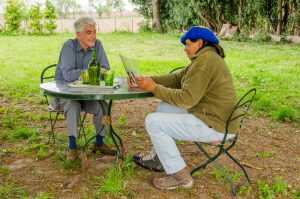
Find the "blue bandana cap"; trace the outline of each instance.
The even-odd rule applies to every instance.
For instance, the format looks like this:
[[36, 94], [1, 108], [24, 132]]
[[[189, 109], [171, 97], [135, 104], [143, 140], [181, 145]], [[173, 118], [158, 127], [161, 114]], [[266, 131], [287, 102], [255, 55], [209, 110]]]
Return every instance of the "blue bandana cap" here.
[[192, 41], [197, 41], [195, 40], [201, 39], [212, 44], [218, 44], [219, 42], [218, 38], [215, 35], [210, 29], [203, 27], [196, 26], [192, 26], [189, 30], [182, 35], [180, 39], [180, 42], [184, 45], [186, 44], [186, 40], [188, 39]]

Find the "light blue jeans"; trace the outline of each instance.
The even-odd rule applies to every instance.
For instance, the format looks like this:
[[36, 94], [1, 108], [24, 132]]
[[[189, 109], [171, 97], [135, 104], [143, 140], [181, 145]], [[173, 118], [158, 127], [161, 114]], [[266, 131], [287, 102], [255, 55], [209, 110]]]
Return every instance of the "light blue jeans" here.
[[[224, 134], [220, 133], [209, 127], [202, 121], [200, 119], [189, 113], [185, 110], [169, 104], [161, 102], [157, 108], [156, 112], [148, 114], [145, 120], [146, 129], [149, 135], [153, 145], [154, 149], [160, 160], [167, 174], [173, 174], [181, 170], [187, 166], [181, 155], [176, 145], [175, 140], [191, 141], [206, 142], [214, 142], [223, 140]], [[228, 140], [235, 136], [231, 134], [228, 134]]]

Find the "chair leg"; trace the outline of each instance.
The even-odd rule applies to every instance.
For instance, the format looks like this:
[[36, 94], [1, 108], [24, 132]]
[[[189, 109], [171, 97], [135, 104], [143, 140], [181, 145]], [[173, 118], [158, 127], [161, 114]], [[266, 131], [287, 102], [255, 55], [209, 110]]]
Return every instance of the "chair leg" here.
[[202, 164], [198, 166], [191, 171], [191, 175], [192, 175], [197, 171], [200, 169], [205, 169], [207, 166], [209, 164], [216, 160], [222, 153], [220, 149], [219, 152], [213, 156], [211, 156], [206, 160], [208, 161], [206, 161]]
[[47, 144], [50, 144], [51, 143], [51, 139], [53, 140], [53, 144], [55, 144], [55, 133], [54, 131], [55, 125], [57, 121], [58, 117], [60, 113], [58, 112], [55, 113], [55, 117], [53, 119], [52, 114], [53, 116], [52, 112], [49, 112], [50, 123], [51, 131], [49, 132]]
[[85, 131], [84, 124], [87, 114], [87, 112], [84, 112], [84, 114], [82, 118], [80, 118], [79, 127], [79, 132], [78, 130], [79, 133], [79, 138], [81, 135], [81, 133], [84, 137], [85, 144], [87, 141], [87, 139]]
[[224, 153], [233, 161], [238, 165], [243, 172], [249, 184], [251, 184], [251, 182], [246, 170], [245, 169], [241, 163], [236, 159], [226, 150], [224, 150]]
[[[208, 166], [207, 165], [215, 161], [220, 155], [224, 153], [233, 161], [238, 165], [243, 172], [246, 178], [248, 183], [251, 184], [250, 178], [249, 177], [244, 167], [240, 163], [240, 162], [231, 155], [228, 151], [232, 148], [235, 143], [234, 141], [230, 146], [226, 148], [222, 147], [219, 147], [219, 152], [212, 156], [208, 154], [208, 153], [203, 147], [200, 143], [194, 142], [198, 147], [201, 152], [203, 152], [207, 159], [204, 163], [198, 166], [191, 171], [191, 175], [192, 175], [197, 171], [200, 169], [204, 169]], [[237, 189], [237, 187], [232, 183], [230, 178], [227, 177], [229, 176], [225, 176], [230, 182], [233, 195], [236, 195]]]
[[193, 142], [196, 144], [200, 151], [204, 153], [207, 158], [211, 158], [211, 157], [207, 152], [202, 146], [200, 143], [196, 142]]

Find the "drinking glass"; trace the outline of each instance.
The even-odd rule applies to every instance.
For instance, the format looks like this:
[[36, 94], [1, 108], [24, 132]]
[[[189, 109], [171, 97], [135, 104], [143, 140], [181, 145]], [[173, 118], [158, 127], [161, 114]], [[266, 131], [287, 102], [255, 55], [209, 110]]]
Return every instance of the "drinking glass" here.
[[104, 74], [104, 76], [105, 86], [113, 86], [114, 78], [114, 71], [109, 70], [111, 71], [106, 71]]
[[89, 84], [89, 75], [88, 70], [82, 70], [80, 73], [80, 80], [81, 80], [83, 84]]

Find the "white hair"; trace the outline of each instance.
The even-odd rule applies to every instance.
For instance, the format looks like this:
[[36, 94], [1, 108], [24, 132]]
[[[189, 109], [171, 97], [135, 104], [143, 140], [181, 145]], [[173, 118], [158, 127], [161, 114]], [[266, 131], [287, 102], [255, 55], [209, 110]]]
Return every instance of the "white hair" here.
[[91, 25], [95, 26], [96, 24], [96, 22], [90, 17], [81, 17], [79, 18], [75, 21], [74, 26], [75, 32], [79, 32], [83, 31], [84, 27], [87, 25]]

